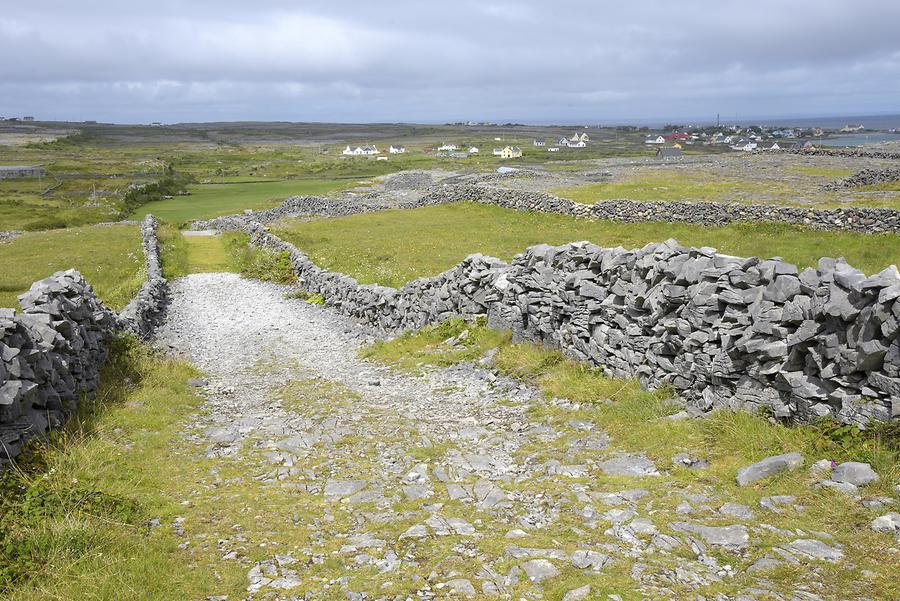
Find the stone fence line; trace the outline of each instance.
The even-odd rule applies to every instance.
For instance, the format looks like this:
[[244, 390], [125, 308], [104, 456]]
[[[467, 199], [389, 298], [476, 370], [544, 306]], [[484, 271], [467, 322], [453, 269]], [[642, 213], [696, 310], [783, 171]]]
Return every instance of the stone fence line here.
[[410, 209], [439, 204], [465, 201], [498, 206], [514, 210], [556, 213], [582, 219], [600, 219], [623, 223], [653, 222], [682, 223], [714, 227], [739, 222], [776, 222], [802, 226], [824, 231], [850, 231], [867, 234], [900, 232], [900, 211], [894, 209], [855, 207], [828, 209], [734, 203], [702, 202], [607, 200], [591, 205], [579, 203], [540, 191], [529, 191], [475, 184], [439, 184], [430, 188], [421, 198], [391, 207], [380, 203], [350, 199], [331, 199], [314, 196], [297, 196], [288, 198], [279, 206], [268, 210], [193, 222], [191, 229], [241, 230], [254, 221], [265, 224], [287, 217], [310, 215], [325, 217], [337, 217], [395, 208]]
[[475, 254], [438, 276], [416, 280], [399, 289], [360, 284], [352, 277], [320, 268], [309, 257], [256, 222], [244, 226], [255, 246], [288, 253], [302, 289], [322, 295], [327, 306], [385, 331], [413, 330], [454, 317], [487, 316], [489, 327], [512, 330], [515, 340], [530, 340], [563, 350], [567, 355], [600, 367], [613, 376], [636, 377], [647, 387], [671, 386], [689, 404], [704, 411], [722, 408], [771, 411], [775, 416], [805, 423], [828, 415], [844, 423], [865, 424], [872, 420], [892, 420], [900, 415], [900, 275], [894, 266], [870, 277], [840, 260], [821, 259], [817, 268], [801, 270], [782, 261], [726, 256], [707, 248], [685, 248], [671, 240], [637, 249], [604, 248], [585, 242], [555, 247], [544, 245], [529, 248], [509, 263]]
[[168, 287], [162, 273], [156, 219], [148, 214], [141, 224], [142, 242], [148, 278], [134, 299], [118, 315], [103, 304], [79, 272], [70, 269], [34, 283], [28, 291], [19, 297], [21, 312], [11, 309], [0, 309], [0, 466], [19, 455], [26, 441], [59, 427], [75, 412], [81, 399], [95, 394], [98, 387], [101, 366], [107, 355], [109, 342], [120, 332], [125, 331], [145, 338], [150, 336], [166, 306]]

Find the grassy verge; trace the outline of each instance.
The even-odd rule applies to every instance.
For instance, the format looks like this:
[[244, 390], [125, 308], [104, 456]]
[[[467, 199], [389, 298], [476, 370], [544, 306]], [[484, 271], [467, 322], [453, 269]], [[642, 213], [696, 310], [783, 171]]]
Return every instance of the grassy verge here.
[[102, 300], [115, 309], [119, 309], [129, 302], [143, 283], [145, 275], [139, 228], [132, 226], [86, 226], [69, 229], [28, 233], [7, 243], [0, 244], [0, 306], [18, 308], [17, 296], [28, 290], [33, 282], [49, 276], [58, 271], [74, 268], [80, 271]]
[[292, 284], [295, 280], [287, 253], [277, 253], [249, 246], [249, 235], [237, 233], [228, 233], [207, 237], [197, 236], [185, 237], [180, 230], [170, 225], [164, 225], [160, 230], [163, 269], [167, 277], [174, 278], [196, 273], [227, 272], [239, 273], [245, 277], [283, 284]]
[[[32, 445], [18, 471], [4, 473], [0, 498], [0, 597], [10, 601], [41, 599], [197, 599], [215, 588], [213, 571], [195, 568], [197, 562], [178, 546], [183, 541], [173, 533], [172, 522], [185, 508], [176, 500], [188, 494], [199, 471], [205, 467], [201, 455], [184, 454], [179, 432], [182, 421], [198, 407], [200, 400], [188, 392], [184, 381], [194, 373], [187, 364], [156, 357], [134, 342], [122, 341], [114, 350], [103, 374], [103, 384], [96, 400], [83, 402], [78, 416], [43, 446]], [[163, 525], [154, 529], [147, 525], [155, 517]]]
[[[865, 497], [894, 496], [892, 488], [900, 474], [900, 429], [896, 425], [876, 427], [863, 431], [826, 421], [809, 426], [789, 426], [759, 415], [721, 410], [704, 419], [682, 420], [664, 419], [679, 410], [668, 390], [643, 391], [635, 381], [606, 377], [600, 369], [591, 369], [555, 351], [529, 344], [512, 344], [508, 336], [483, 331], [482, 326], [455, 320], [364, 349], [363, 356], [407, 370], [481, 357], [493, 348], [493, 366], [501, 373], [518, 377], [538, 386], [548, 401], [530, 404], [528, 411], [533, 420], [550, 426], [559, 436], [519, 449], [520, 460], [534, 462], [564, 458], [571, 463], [597, 460], [597, 451], [573, 452], [572, 443], [584, 435], [585, 423], [609, 435], [612, 452], [645, 453], [665, 474], [660, 478], [642, 478], [639, 485], [649, 492], [640, 505], [652, 509], [652, 522], [664, 532], [672, 522], [698, 519], [675, 510], [688, 493], [701, 494], [695, 504], [705, 497], [714, 508], [726, 500], [753, 508], [758, 520], [789, 532], [827, 532], [842, 546], [847, 558], [842, 566], [817, 564], [816, 577], [835, 598], [851, 598], [860, 593], [856, 585], [864, 581], [866, 592], [874, 598], [896, 598], [900, 589], [893, 575], [892, 537], [871, 532], [869, 522], [886, 509], [868, 509], [837, 492], [813, 487], [818, 478], [805, 469], [781, 474], [747, 487], [737, 487], [734, 475], [740, 467], [772, 455], [795, 451], [803, 453], [807, 466], [819, 459], [869, 462], [883, 479], [863, 489]], [[743, 571], [783, 540], [760, 531], [751, 533], [752, 546], [743, 557], [725, 554], [719, 558], [734, 566], [740, 575], [715, 590], [730, 595], [753, 583], [753, 576]], [[577, 545], [577, 524], [561, 520], [544, 531], [535, 532], [528, 547]], [[789, 591], [808, 574], [809, 566], [786, 564], [765, 574], [778, 590]], [[620, 490], [635, 485], [635, 480], [596, 474], [584, 482], [595, 490]], [[517, 489], [554, 497], [559, 483], [539, 477], [516, 483]], [[802, 510], [787, 508], [778, 514], [760, 508], [760, 500], [771, 495], [791, 495]], [[708, 469], [689, 470], [672, 459], [678, 452], [709, 460]], [[701, 521], [710, 525], [732, 525], [736, 520], [700, 507]], [[559, 398], [577, 401], [577, 406], [553, 402]]]
[[319, 179], [299, 180], [203, 184], [189, 185], [190, 196], [176, 196], [172, 198], [148, 203], [136, 211], [135, 218], [140, 219], [149, 212], [164, 221], [179, 224], [198, 219], [205, 219], [237, 213], [245, 209], [259, 210], [276, 206], [283, 198], [293, 195], [312, 195], [323, 194], [357, 184], [356, 180]]
[[764, 223], [744, 223], [715, 228], [702, 228], [688, 224], [645, 223], [623, 224], [606, 221], [593, 222], [545, 213], [528, 213], [469, 203], [461, 203], [410, 210], [395, 210], [313, 222], [288, 221], [274, 226], [276, 233], [297, 246], [321, 266], [352, 275], [364, 283], [376, 283], [397, 287], [418, 277], [435, 275], [455, 265], [471, 253], [480, 252], [508, 260], [529, 246], [541, 243], [557, 244], [585, 240], [607, 247], [639, 248], [650, 242], [660, 242], [673, 237], [684, 245], [717, 247], [721, 253], [742, 256], [780, 257], [799, 266], [814, 266], [822, 255], [844, 256], [852, 265], [872, 274], [893, 263], [900, 264], [900, 235], [874, 236], [851, 233], [823, 232], [788, 225]]

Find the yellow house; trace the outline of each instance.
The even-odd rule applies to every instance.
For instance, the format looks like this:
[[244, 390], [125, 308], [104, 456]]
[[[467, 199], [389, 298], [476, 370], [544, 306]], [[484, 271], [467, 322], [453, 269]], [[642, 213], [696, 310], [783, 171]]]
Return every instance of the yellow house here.
[[523, 154], [521, 148], [508, 146], [501, 150], [499, 155], [501, 159], [506, 159], [517, 158], [522, 157]]

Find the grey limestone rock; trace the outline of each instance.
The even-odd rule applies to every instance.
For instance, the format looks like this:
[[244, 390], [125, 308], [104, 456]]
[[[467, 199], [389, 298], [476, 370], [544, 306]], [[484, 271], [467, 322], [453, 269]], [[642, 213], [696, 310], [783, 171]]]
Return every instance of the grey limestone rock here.
[[875, 482], [880, 479], [879, 475], [873, 470], [869, 464], [857, 462], [846, 462], [835, 467], [832, 473], [832, 480], [837, 482], [848, 483], [857, 486], [861, 486]]
[[739, 486], [746, 486], [784, 471], [797, 469], [803, 464], [803, 458], [801, 454], [796, 452], [781, 455], [769, 457], [758, 462], [739, 469], [737, 475], [736, 479]]
[[533, 559], [523, 563], [521, 567], [531, 582], [539, 584], [551, 578], [557, 577], [560, 573], [553, 563], [545, 559]]
[[736, 525], [720, 527], [709, 526], [687, 522], [673, 522], [672, 528], [679, 531], [698, 535], [705, 542], [712, 545], [719, 546], [732, 551], [740, 551], [746, 549], [749, 544], [749, 534], [746, 527], [740, 525]]

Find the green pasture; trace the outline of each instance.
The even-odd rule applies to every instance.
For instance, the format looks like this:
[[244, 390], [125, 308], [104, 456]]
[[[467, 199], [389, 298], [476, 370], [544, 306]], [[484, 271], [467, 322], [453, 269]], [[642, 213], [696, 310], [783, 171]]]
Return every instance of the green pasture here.
[[640, 248], [648, 243], [674, 238], [685, 245], [717, 247], [721, 253], [742, 256], [779, 257], [803, 267], [815, 265], [822, 255], [843, 256], [853, 265], [869, 273], [877, 272], [891, 264], [900, 264], [900, 235], [870, 235], [850, 233], [822, 232], [789, 225], [766, 223], [744, 223], [715, 228], [703, 228], [688, 224], [646, 223], [631, 224], [581, 220], [553, 214], [520, 212], [497, 207], [466, 203], [459, 203], [411, 210], [393, 210], [311, 222], [288, 220], [272, 226], [279, 235], [293, 243], [323, 267], [352, 275], [364, 283], [376, 283], [396, 287], [419, 277], [435, 275], [453, 266], [472, 253], [481, 253], [508, 260], [527, 247], [541, 243], [560, 244], [584, 240], [608, 247]]
[[74, 268], [80, 271], [101, 299], [113, 308], [119, 309], [130, 301], [144, 282], [145, 273], [139, 228], [134, 226], [86, 226], [74, 228], [28, 233], [0, 245], [0, 307], [19, 308], [16, 296], [28, 290], [33, 282], [47, 277], [58, 271]]

